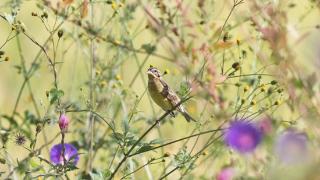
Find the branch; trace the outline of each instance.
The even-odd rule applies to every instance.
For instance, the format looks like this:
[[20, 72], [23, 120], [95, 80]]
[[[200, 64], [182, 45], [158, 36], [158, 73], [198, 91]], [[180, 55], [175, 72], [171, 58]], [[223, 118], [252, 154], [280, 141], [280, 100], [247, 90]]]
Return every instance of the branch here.
[[215, 129], [202, 132], [195, 134], [182, 138], [166, 143], [152, 148], [147, 151], [134, 153], [128, 156], [130, 157], [143, 153], [157, 149], [165, 146], [170, 145], [183, 140], [188, 139], [193, 137], [202, 135], [210, 133], [220, 131], [225, 129], [222, 128], [217, 128], [219, 129]]
[[134, 149], [147, 134], [159, 123], [166, 117], [170, 114], [179, 106], [183, 103], [190, 99], [192, 97], [189, 97], [185, 99], [180, 101], [178, 104], [169, 111], [168, 111], [162, 115], [159, 119], [157, 119], [153, 125], [148, 128], [132, 146], [128, 151], [115, 169], [114, 171], [109, 178], [109, 180], [111, 180], [115, 175], [123, 163], [126, 161], [130, 154]]

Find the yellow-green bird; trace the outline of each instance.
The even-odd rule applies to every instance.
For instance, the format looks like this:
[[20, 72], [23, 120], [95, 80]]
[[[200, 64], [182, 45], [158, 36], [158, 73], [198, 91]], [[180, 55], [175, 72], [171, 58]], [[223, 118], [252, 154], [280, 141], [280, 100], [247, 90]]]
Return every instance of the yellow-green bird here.
[[[148, 76], [148, 90], [150, 95], [155, 103], [159, 106], [165, 111], [169, 111], [173, 109], [181, 100], [175, 92], [171, 90], [167, 83], [164, 81], [160, 72], [157, 68], [153, 67], [150, 67], [147, 72]], [[188, 122], [193, 121], [195, 121], [188, 113], [183, 106], [184, 105], [178, 105], [177, 109], [184, 117]], [[173, 115], [174, 117], [174, 113], [170, 113]]]

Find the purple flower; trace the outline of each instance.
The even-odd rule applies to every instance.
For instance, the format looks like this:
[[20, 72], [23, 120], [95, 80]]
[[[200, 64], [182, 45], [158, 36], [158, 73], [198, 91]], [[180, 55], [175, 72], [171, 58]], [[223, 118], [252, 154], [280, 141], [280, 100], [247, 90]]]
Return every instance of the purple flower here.
[[64, 114], [62, 114], [59, 119], [59, 126], [61, 130], [61, 131], [66, 132], [68, 128], [69, 124], [69, 118]]
[[230, 123], [230, 127], [226, 129], [224, 136], [224, 140], [227, 145], [232, 148], [241, 153], [248, 153], [253, 151], [261, 141], [262, 139], [262, 132], [253, 124], [247, 121], [241, 120], [237, 120]]
[[[52, 163], [52, 164], [56, 165], [60, 164], [63, 165], [64, 163], [63, 154], [62, 156], [62, 151], [63, 147], [62, 144], [56, 144], [51, 148], [50, 155], [50, 159]], [[68, 163], [69, 161], [76, 165], [79, 159], [79, 157], [77, 149], [71, 144], [64, 144], [65, 150], [64, 154], [65, 158], [65, 159]]]
[[300, 133], [293, 129], [289, 129], [282, 133], [277, 139], [275, 149], [276, 154], [281, 161], [287, 164], [296, 163], [300, 163], [305, 160], [307, 159], [308, 153], [308, 142], [307, 137], [305, 133]]
[[216, 179], [219, 180], [232, 180], [234, 175], [234, 169], [230, 167], [228, 167], [223, 169], [217, 174]]
[[271, 133], [273, 129], [272, 122], [270, 118], [271, 117], [266, 116], [260, 120], [257, 125], [258, 125], [259, 128], [264, 135], [267, 135]]

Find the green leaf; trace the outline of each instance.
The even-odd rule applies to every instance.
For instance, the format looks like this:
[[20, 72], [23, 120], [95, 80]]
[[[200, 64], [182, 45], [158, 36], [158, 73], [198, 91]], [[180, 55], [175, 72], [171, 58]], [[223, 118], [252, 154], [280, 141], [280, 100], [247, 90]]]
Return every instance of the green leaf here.
[[112, 173], [109, 169], [105, 169], [103, 172], [103, 177], [106, 178], [110, 177]]
[[126, 116], [123, 120], [123, 125], [124, 133], [126, 134], [129, 130], [130, 126], [129, 125], [128, 119]]
[[107, 170], [101, 170], [93, 169], [92, 172], [88, 173], [90, 174], [90, 178], [94, 180], [102, 180], [106, 179], [112, 175], [110, 174], [112, 174], [110, 170], [106, 169]]
[[124, 137], [124, 135], [120, 133], [116, 132], [114, 134], [113, 132], [111, 136], [116, 140], [119, 141], [123, 141]]
[[159, 139], [155, 139], [149, 142], [151, 143], [148, 144], [160, 144], [164, 142], [163, 140]]
[[67, 171], [71, 171], [79, 169], [74, 165], [74, 163], [69, 161], [66, 165], [67, 169]]
[[181, 84], [180, 82], [180, 87], [178, 93], [180, 97], [185, 97], [188, 93], [190, 89], [189, 86], [190, 85], [186, 82], [182, 82]]
[[140, 47], [143, 49], [149, 54], [151, 54], [156, 50], [156, 46], [149, 44], [144, 44]]
[[304, 86], [303, 81], [300, 79], [294, 79], [293, 82], [296, 88], [302, 89]]
[[7, 120], [8, 120], [8, 122], [12, 125], [17, 127], [18, 125], [18, 124], [15, 119], [7, 115], [2, 115], [3, 118]]
[[42, 168], [41, 164], [40, 163], [36, 161], [31, 159], [29, 162], [29, 163], [31, 167], [33, 172], [36, 172], [41, 170]]
[[155, 147], [148, 144], [143, 144], [145, 145], [142, 145], [138, 151], [135, 153], [142, 153], [148, 151], [149, 151], [153, 148]]
[[64, 95], [64, 91], [56, 89], [57, 88], [52, 88], [49, 92], [48, 96], [50, 103], [51, 104], [55, 103], [57, 101]]

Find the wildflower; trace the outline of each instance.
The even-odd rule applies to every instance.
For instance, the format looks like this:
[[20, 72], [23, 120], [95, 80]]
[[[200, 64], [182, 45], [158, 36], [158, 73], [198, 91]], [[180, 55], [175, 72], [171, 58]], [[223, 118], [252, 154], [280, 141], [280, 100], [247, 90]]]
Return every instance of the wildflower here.
[[305, 133], [300, 133], [293, 129], [289, 129], [282, 133], [277, 139], [275, 146], [275, 152], [278, 158], [283, 162], [287, 164], [296, 163], [302, 163], [300, 162], [306, 160], [306, 158], [307, 154], [308, 156], [308, 142], [307, 137]]
[[169, 74], [170, 73], [169, 69], [166, 69], [164, 72], [164, 74]]
[[53, 146], [50, 151], [50, 161], [55, 165], [61, 164], [62, 165], [64, 164], [64, 160], [65, 157], [66, 162], [70, 162], [76, 165], [79, 159], [79, 157], [77, 149], [71, 144], [64, 144], [65, 149], [64, 153], [64, 157], [63, 159], [63, 148], [62, 144], [57, 144]]
[[265, 84], [261, 84], [260, 86], [260, 90], [261, 92], [265, 92], [266, 90], [266, 85]]
[[262, 134], [260, 130], [254, 125], [249, 122], [242, 120], [238, 120], [231, 122], [230, 127], [225, 131], [224, 140], [226, 144], [237, 151], [241, 153], [248, 153], [253, 151], [258, 145], [261, 141], [262, 137]]
[[243, 89], [244, 92], [247, 92], [249, 90], [249, 86], [247, 85], [245, 85]]
[[219, 180], [232, 180], [234, 175], [234, 169], [230, 167], [227, 167], [223, 169], [217, 174], [216, 179]]
[[112, 1], [112, 2], [111, 6], [114, 11], [116, 11], [118, 8], [118, 6], [115, 1]]
[[101, 83], [100, 81], [100, 87], [102, 87], [102, 88], [108, 85], [107, 84], [107, 83], [104, 79]]
[[120, 74], [116, 75], [115, 79], [118, 81], [120, 81], [122, 79], [120, 75], [118, 75]]
[[66, 132], [68, 128], [69, 124], [69, 118], [64, 114], [62, 114], [59, 119], [59, 126], [61, 131]]
[[116, 46], [120, 46], [121, 44], [122, 43], [118, 40], [114, 40], [114, 42], [113, 42]]
[[15, 136], [15, 142], [16, 144], [21, 146], [21, 145], [25, 144], [26, 140], [26, 138], [23, 134], [19, 133], [18, 132]]
[[258, 123], [258, 126], [260, 130], [263, 134], [270, 134], [272, 130], [272, 123], [270, 117], [266, 116], [265, 117], [261, 119]]
[[101, 71], [100, 70], [96, 70], [95, 73], [98, 77], [101, 73]]

